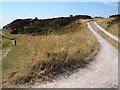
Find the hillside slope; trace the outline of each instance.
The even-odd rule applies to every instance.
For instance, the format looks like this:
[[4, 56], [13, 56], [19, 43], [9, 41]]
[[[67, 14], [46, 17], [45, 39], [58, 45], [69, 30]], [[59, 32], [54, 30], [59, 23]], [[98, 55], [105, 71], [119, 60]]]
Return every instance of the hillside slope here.
[[[100, 44], [100, 50], [96, 56], [95, 55], [94, 61], [93, 61], [87, 65], [87, 67], [80, 69], [79, 69], [71, 75], [67, 76], [63, 76], [58, 78], [52, 82], [49, 82], [42, 84], [37, 83], [31, 87], [36, 88], [118, 88], [119, 84], [118, 83], [118, 58], [119, 54], [117, 49], [113, 46], [97, 33], [95, 29], [92, 26], [90, 21], [87, 25], [90, 30], [96, 37]], [[95, 25], [94, 27], [96, 27]]]
[[[96, 54], [97, 53], [99, 49], [99, 45], [97, 41], [93, 35], [88, 29], [86, 26], [86, 21], [88, 20], [80, 20], [79, 19], [63, 27], [61, 30], [68, 30], [70, 31], [60, 35], [56, 34], [42, 35], [36, 35], [36, 36], [25, 34], [10, 34], [6, 32], [3, 32], [9, 36], [14, 37], [15, 37], [17, 41], [17, 46], [10, 45], [12, 44], [10, 43], [6, 43], [4, 48], [11, 47], [9, 52], [6, 57], [4, 57], [2, 61], [3, 61], [2, 68], [3, 66], [3, 87], [25, 87], [23, 86], [34, 84], [35, 82], [39, 82], [41, 83], [45, 81], [50, 81], [58, 75], [65, 73], [67, 74], [77, 68], [82, 68], [86, 66]], [[7, 41], [4, 39], [3, 44]]]
[[75, 15], [77, 16], [63, 17], [56, 18], [46, 19], [38, 19], [37, 17], [34, 19], [17, 19], [12, 22], [9, 24], [3, 27], [3, 30], [6, 29], [13, 32], [10, 33], [16, 34], [20, 33], [21, 34], [25, 34], [40, 35], [47, 35], [51, 33], [58, 34], [63, 34], [69, 31], [69, 29], [64, 29], [64, 27], [68, 25], [73, 22], [74, 22], [78, 19], [92, 19], [92, 17], [87, 15]]

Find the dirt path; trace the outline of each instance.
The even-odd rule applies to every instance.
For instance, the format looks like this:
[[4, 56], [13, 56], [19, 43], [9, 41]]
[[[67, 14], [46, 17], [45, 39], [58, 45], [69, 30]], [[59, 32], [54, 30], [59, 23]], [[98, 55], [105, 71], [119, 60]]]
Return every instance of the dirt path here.
[[94, 31], [90, 24], [91, 23], [87, 23], [87, 24], [88, 27], [91, 31], [96, 37], [100, 43], [100, 50], [98, 54], [97, 54], [95, 58], [86, 68], [80, 69], [76, 72], [73, 74], [69, 76], [63, 76], [57, 79], [52, 82], [48, 82], [44, 84], [41, 85], [37, 83], [32, 87], [37, 88], [106, 88], [117, 87], [118, 85], [118, 50], [112, 46], [112, 45], [99, 35]]
[[94, 24], [97, 28], [103, 32], [108, 36], [114, 40], [120, 43], [120, 39], [114, 35], [108, 32], [106, 31], [108, 30], [104, 30], [100, 25], [98, 25], [95, 21]]

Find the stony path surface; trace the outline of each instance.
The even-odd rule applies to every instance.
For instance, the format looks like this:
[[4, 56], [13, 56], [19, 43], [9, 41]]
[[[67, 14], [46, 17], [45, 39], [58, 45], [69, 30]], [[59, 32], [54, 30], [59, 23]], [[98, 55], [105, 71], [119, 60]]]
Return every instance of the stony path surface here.
[[40, 85], [41, 84], [37, 83], [32, 87], [37, 88], [109, 88], [118, 86], [118, 50], [115, 48], [108, 42], [97, 33], [96, 32], [91, 26], [90, 22], [88, 23], [87, 24], [88, 27], [95, 36], [99, 42], [100, 44], [100, 50], [98, 54], [97, 54], [95, 58], [86, 68], [80, 69], [76, 72], [69, 76], [61, 76], [61, 77], [57, 79], [52, 82], [48, 82], [44, 84]]

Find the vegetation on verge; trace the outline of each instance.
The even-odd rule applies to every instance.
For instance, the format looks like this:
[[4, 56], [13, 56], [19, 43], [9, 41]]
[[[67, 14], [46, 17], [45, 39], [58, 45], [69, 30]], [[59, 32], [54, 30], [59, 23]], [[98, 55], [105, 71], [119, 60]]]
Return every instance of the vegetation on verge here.
[[24, 34], [10, 35], [17, 39], [17, 46], [13, 47], [11, 47], [11, 49], [7, 56], [3, 58], [3, 65], [2, 63], [3, 71], [3, 87], [20, 87], [20, 85], [33, 84], [37, 81], [40, 82], [53, 79], [53, 78], [59, 74], [67, 72], [72, 71], [76, 68], [81, 67], [81, 68], [91, 61], [91, 60], [99, 50], [99, 46], [97, 41], [93, 34], [92, 34], [86, 26], [86, 21], [82, 20], [78, 20], [71, 23], [70, 23], [62, 28], [61, 31], [62, 33], [62, 30], [69, 30], [69, 32], [62, 34], [58, 34], [40, 35], [33, 36], [31, 35]]
[[100, 29], [99, 31], [97, 27], [96, 29], [93, 23], [94, 22], [91, 22], [92, 28], [95, 28], [93, 29], [97, 31], [95, 32], [97, 32], [105, 39], [109, 42], [116, 48], [119, 50], [120, 50], [119, 46], [120, 44], [116, 41], [111, 38], [102, 31]]
[[115, 35], [120, 38], [120, 32], [119, 34], [120, 30], [120, 29], [118, 29], [120, 25], [120, 15], [119, 14], [117, 15], [112, 15], [108, 18], [103, 18], [105, 19], [99, 18], [95, 18], [95, 21], [100, 25], [106, 30], [112, 34]]

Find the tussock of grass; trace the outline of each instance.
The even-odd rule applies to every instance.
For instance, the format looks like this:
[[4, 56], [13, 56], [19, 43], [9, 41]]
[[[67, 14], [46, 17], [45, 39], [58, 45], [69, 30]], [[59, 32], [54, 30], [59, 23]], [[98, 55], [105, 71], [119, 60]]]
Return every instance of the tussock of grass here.
[[76, 68], [81, 67], [81, 68], [85, 66], [92, 59], [99, 49], [97, 40], [95, 38], [91, 32], [86, 28], [85, 23], [81, 25], [75, 23], [64, 28], [71, 30], [69, 31], [72, 31], [62, 35], [55, 35], [53, 34], [45, 36], [39, 36], [23, 35], [19, 34], [15, 36], [17, 39], [17, 45], [16, 47], [12, 47], [8, 55], [3, 60], [3, 83], [3, 87], [19, 87], [19, 85], [24, 84], [32, 84], [38, 80], [40, 82], [47, 81], [45, 80], [50, 80], [59, 74], [66, 72], [72, 71]]

